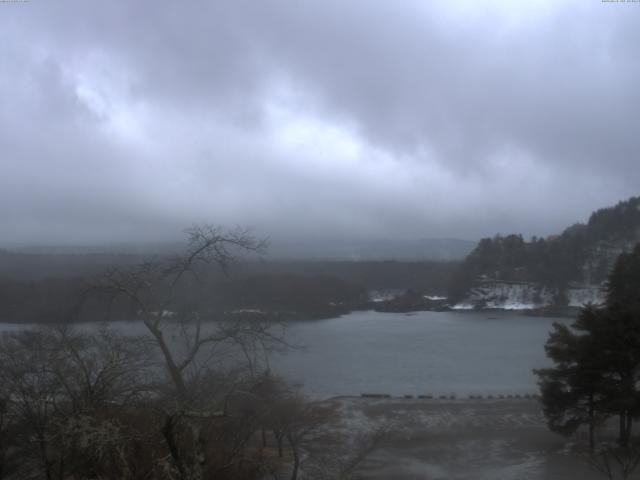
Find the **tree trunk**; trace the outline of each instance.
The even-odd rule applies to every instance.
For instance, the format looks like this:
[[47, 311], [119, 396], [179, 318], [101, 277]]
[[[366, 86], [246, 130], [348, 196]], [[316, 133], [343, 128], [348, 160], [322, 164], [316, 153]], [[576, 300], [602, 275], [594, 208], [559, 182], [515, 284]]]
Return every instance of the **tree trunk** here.
[[45, 437], [44, 439], [44, 434], [40, 433], [38, 435], [38, 441], [40, 452], [41, 459], [46, 479], [48, 480], [52, 480], [51, 467], [51, 463], [49, 460], [47, 453], [47, 445]]
[[594, 436], [595, 422], [595, 414], [593, 394], [590, 394], [589, 399], [589, 447], [592, 452], [594, 450], [595, 442]]
[[194, 455], [197, 468], [198, 478], [202, 480], [205, 476], [206, 468], [206, 439], [204, 438], [202, 429], [199, 420], [195, 419], [191, 425], [192, 435], [195, 441]]
[[275, 431], [273, 433], [277, 443], [278, 450], [278, 454], [279, 458], [283, 458], [283, 434]]
[[178, 447], [176, 443], [174, 430], [175, 422], [175, 417], [171, 415], [166, 415], [164, 425], [162, 429], [162, 433], [169, 449], [170, 454], [179, 472], [181, 478], [186, 478], [184, 464]]
[[629, 445], [631, 429], [631, 418], [628, 411], [622, 411], [619, 416], [619, 446], [627, 448]]
[[300, 458], [298, 446], [297, 442], [291, 436], [287, 436], [292, 449], [293, 458], [294, 460], [292, 474], [290, 480], [297, 480], [298, 473], [300, 464]]
[[165, 360], [166, 367], [173, 382], [176, 388], [176, 392], [181, 405], [183, 404], [186, 398], [186, 387], [182, 373], [175, 362], [172, 354], [163, 336], [163, 332], [157, 328], [149, 321], [144, 321], [145, 325], [155, 338], [157, 344], [160, 348]]

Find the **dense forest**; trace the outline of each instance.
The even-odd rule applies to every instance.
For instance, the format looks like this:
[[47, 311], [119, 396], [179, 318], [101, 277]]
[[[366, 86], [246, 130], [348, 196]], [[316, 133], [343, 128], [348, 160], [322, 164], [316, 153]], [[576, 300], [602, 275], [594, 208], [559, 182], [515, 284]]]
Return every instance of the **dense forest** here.
[[[214, 269], [207, 272], [198, 288], [204, 289], [206, 294], [199, 297], [200, 308], [221, 313], [245, 309], [259, 310], [291, 318], [312, 318], [332, 316], [357, 308], [366, 307], [369, 291], [401, 290], [410, 289], [438, 294], [444, 293], [457, 264], [453, 262], [422, 261], [418, 262], [374, 261], [353, 262], [349, 261], [285, 261], [252, 260], [237, 263], [226, 275]], [[94, 296], [82, 302], [83, 294], [93, 281], [110, 268], [130, 266], [153, 258], [136, 254], [69, 254], [17, 253], [0, 250], [0, 304], [2, 308], [2, 321], [14, 323], [53, 323], [71, 320], [86, 321], [110, 319], [133, 320], [137, 315], [136, 308], [123, 300], [114, 302]], [[180, 304], [191, 296], [186, 286], [178, 294], [172, 309], [181, 309]]]
[[485, 281], [526, 282], [544, 285], [554, 289], [562, 289], [572, 282], [584, 284], [599, 284], [605, 281], [618, 255], [625, 251], [630, 251], [640, 239], [640, 197], [633, 197], [612, 207], [600, 209], [592, 213], [586, 224], [577, 223], [564, 230], [561, 234], [547, 237], [532, 237], [528, 242], [519, 234], [484, 238], [462, 263], [454, 275], [451, 287], [451, 297], [460, 299], [475, 283]]

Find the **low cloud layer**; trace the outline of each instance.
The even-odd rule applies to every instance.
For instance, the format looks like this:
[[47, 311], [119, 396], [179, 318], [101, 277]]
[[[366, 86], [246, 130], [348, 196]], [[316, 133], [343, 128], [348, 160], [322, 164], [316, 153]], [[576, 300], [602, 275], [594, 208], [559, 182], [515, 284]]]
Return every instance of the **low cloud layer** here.
[[446, 2], [297, 1], [94, 2], [0, 2], [0, 148], [0, 244], [94, 243], [175, 239], [183, 228], [194, 222], [253, 225], [262, 235], [295, 238], [343, 237], [364, 238], [462, 237], [471, 239], [496, 233], [548, 234], [587, 217], [589, 212], [640, 192], [640, 124], [636, 115], [640, 100], [640, 4], [591, 1], [460, 1]]

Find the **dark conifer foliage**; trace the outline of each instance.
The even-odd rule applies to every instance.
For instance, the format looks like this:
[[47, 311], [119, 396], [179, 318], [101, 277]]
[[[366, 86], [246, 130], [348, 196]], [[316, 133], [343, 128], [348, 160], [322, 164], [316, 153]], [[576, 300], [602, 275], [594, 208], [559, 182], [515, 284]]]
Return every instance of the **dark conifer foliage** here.
[[562, 434], [573, 434], [582, 423], [589, 426], [591, 445], [594, 445], [594, 428], [599, 421], [615, 415], [619, 418], [619, 442], [623, 447], [630, 443], [633, 419], [640, 417], [640, 243], [632, 253], [620, 255], [609, 278], [607, 302], [604, 307], [586, 306], [571, 327], [556, 323], [544, 349], [556, 365], [552, 368], [537, 370], [545, 414], [551, 429]]
[[609, 278], [609, 286], [607, 299], [607, 303], [612, 309], [627, 311], [637, 317], [640, 315], [640, 246], [639, 243], [631, 253], [621, 254], [617, 260], [612, 274]]

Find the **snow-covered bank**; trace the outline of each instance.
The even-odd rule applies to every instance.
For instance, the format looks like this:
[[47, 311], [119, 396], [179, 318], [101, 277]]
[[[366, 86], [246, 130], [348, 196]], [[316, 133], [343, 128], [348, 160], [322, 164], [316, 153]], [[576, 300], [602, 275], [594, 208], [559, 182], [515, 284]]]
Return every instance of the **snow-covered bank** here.
[[455, 310], [484, 309], [524, 310], [533, 310], [547, 307], [558, 306], [580, 307], [587, 304], [599, 304], [605, 301], [605, 291], [603, 287], [598, 285], [577, 285], [573, 284], [562, 290], [550, 288], [542, 285], [522, 282], [506, 282], [494, 281], [492, 282], [484, 282], [472, 288], [464, 299], [451, 307]]

